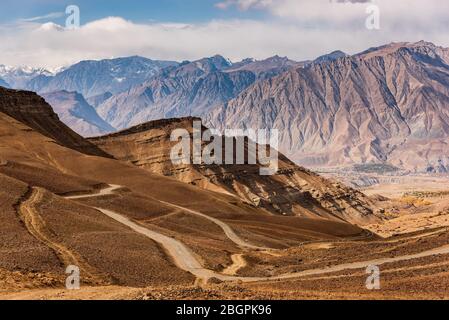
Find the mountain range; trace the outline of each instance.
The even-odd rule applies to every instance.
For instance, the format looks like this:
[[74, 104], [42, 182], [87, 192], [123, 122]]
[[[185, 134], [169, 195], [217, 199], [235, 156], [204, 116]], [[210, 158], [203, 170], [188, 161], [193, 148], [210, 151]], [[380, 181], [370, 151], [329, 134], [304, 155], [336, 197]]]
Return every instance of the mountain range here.
[[[82, 61], [53, 75], [46, 71], [34, 70], [34, 77], [30, 71], [15, 74], [26, 74], [23, 79], [15, 78], [15, 88], [23, 88], [38, 92], [45, 97], [60, 116], [62, 121], [82, 135], [87, 136], [106, 133], [116, 128], [122, 129], [134, 124], [166, 117], [171, 115], [178, 116], [199, 115], [232, 98], [257, 80], [270, 78], [287, 70], [298, 63], [278, 56], [261, 61], [247, 59], [234, 64], [219, 55], [190, 62], [155, 61], [140, 57], [133, 57], [94, 61]], [[79, 112], [80, 105], [89, 112]], [[8, 83], [3, 83], [3, 87], [9, 87]], [[68, 100], [73, 104], [68, 107]], [[74, 111], [75, 106], [79, 111]]]
[[[394, 43], [370, 49], [352, 56], [338, 50], [311, 61], [297, 62], [277, 56], [259, 61], [248, 59], [233, 63], [219, 55], [194, 61], [177, 62], [152, 60], [140, 57], [133, 57], [95, 61], [82, 61], [55, 74], [39, 69], [24, 69], [22, 79], [19, 71], [4, 67], [0, 73], [4, 86], [21, 87], [46, 95], [55, 110], [60, 110], [62, 120], [82, 135], [90, 136], [128, 128], [148, 121], [166, 118], [200, 116], [208, 126], [223, 130], [227, 128], [277, 128], [280, 133], [280, 150], [298, 164], [310, 167], [329, 167], [352, 166], [356, 164], [388, 164], [407, 171], [438, 173], [449, 172], [448, 140], [449, 136], [448, 90], [449, 86], [449, 49], [423, 41], [416, 43]], [[71, 93], [77, 99], [54, 99]], [[73, 112], [81, 105], [90, 112]], [[72, 101], [72, 108], [66, 103]]]
[[212, 111], [204, 117], [209, 125], [216, 128], [277, 128], [280, 133], [280, 150], [297, 163], [311, 167], [329, 166], [333, 167], [356, 164], [386, 163], [415, 172], [449, 172], [449, 50], [424, 42], [414, 43], [396, 43], [368, 50], [359, 54], [313, 63], [301, 68], [294, 68], [274, 78], [256, 83], [235, 98]]
[[164, 68], [177, 64], [176, 62], [166, 61], [156, 61], [141, 57], [136, 56], [131, 57], [93, 61], [82, 61], [54, 75], [43, 74], [33, 78], [26, 84], [26, 89], [40, 93], [46, 93], [63, 90], [70, 91], [75, 91], [87, 98], [109, 92], [114, 93], [118, 93], [136, 85], [140, 84], [158, 73]]
[[143, 122], [165, 118], [202, 115], [235, 97], [257, 81], [261, 79], [265, 79], [279, 74], [296, 64], [286, 58], [274, 57], [261, 61], [245, 60], [234, 65], [221, 56], [217, 56], [184, 63], [164, 70], [158, 75], [141, 84], [108, 99], [98, 106], [97, 110], [100, 116], [118, 129], [123, 129]]

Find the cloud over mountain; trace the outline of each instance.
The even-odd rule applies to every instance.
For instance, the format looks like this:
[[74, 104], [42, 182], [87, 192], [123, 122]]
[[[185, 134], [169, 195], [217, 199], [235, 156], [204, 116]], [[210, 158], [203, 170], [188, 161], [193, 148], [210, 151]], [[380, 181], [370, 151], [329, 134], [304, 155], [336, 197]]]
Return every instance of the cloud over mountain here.
[[204, 56], [210, 56], [219, 53], [234, 60], [251, 57], [260, 59], [277, 54], [297, 60], [309, 59], [338, 48], [349, 53], [354, 53], [365, 48], [395, 41], [417, 41], [425, 39], [441, 45], [449, 46], [447, 16], [449, 2], [438, 1], [402, 0], [391, 1], [379, 0], [374, 3], [380, 7], [381, 29], [373, 31], [365, 29], [365, 21], [368, 16], [365, 9], [372, 3], [361, 3], [321, 0], [237, 0], [218, 2], [218, 7], [225, 9], [235, 5], [241, 10], [264, 10], [267, 14], [264, 18], [241, 19], [233, 18], [187, 23], [169, 23], [165, 22], [138, 23], [119, 17], [109, 17], [93, 21], [83, 25], [77, 30], [67, 30], [62, 26], [52, 23], [21, 22], [18, 26], [0, 26], [0, 37], [4, 40], [0, 45], [0, 62], [4, 64], [53, 67], [70, 64], [86, 59], [95, 59], [134, 55], [148, 56], [155, 59], [176, 60], [187, 59], [194, 60]]

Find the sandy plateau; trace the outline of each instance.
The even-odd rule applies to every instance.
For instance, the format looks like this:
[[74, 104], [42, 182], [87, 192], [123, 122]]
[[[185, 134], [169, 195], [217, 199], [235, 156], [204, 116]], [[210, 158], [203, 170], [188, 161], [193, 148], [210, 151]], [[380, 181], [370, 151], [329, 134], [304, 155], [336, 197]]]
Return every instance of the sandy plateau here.
[[379, 224], [373, 224], [365, 227], [381, 236], [386, 237], [419, 231], [433, 230], [437, 228], [449, 227], [449, 177], [445, 176], [438, 176], [434, 177], [424, 176], [411, 176], [407, 177], [402, 177], [394, 183], [376, 185], [365, 189], [365, 194], [376, 198], [385, 211], [384, 213], [386, 220]]

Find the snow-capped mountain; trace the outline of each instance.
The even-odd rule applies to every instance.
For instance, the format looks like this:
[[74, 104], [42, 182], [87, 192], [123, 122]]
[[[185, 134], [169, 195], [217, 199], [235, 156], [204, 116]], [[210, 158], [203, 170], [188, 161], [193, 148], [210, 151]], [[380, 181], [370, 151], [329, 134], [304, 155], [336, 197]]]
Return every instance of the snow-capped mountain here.
[[50, 76], [54, 73], [43, 68], [34, 68], [25, 66], [23, 67], [15, 67], [3, 65], [0, 65], [0, 76], [11, 88], [20, 89], [25, 89], [28, 82], [36, 77], [41, 76]]
[[27, 89], [40, 93], [45, 93], [63, 90], [80, 92], [84, 97], [88, 98], [110, 92], [114, 94], [124, 91], [135, 85], [142, 83], [158, 73], [164, 68], [177, 65], [177, 62], [167, 61], [161, 61], [153, 60], [137, 56], [123, 58], [109, 59], [96, 61], [92, 60], [82, 61], [60, 72], [53, 76], [44, 74], [31, 80], [27, 85]]

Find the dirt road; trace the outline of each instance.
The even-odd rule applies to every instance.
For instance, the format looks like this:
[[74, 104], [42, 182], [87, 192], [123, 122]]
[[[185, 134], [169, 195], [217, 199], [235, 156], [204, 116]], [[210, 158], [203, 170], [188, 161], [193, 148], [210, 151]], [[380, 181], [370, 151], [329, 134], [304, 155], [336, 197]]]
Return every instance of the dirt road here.
[[[224, 232], [227, 237], [233, 242], [239, 246], [243, 248], [254, 250], [270, 250], [270, 248], [265, 247], [261, 247], [250, 244], [246, 241], [241, 238], [234, 232], [230, 226], [223, 222], [219, 220], [204, 214], [200, 212], [170, 203], [163, 201], [158, 200], [160, 203], [189, 213], [206, 219], [214, 223], [220, 227]], [[93, 194], [79, 195], [66, 197], [66, 199], [70, 199], [74, 200], [79, 199], [97, 197], [107, 195], [113, 195], [115, 191], [123, 187], [122, 186], [116, 185], [110, 185], [109, 187], [101, 190], [97, 193]]]
[[234, 232], [230, 226], [223, 222], [215, 218], [209, 216], [197, 211], [193, 210], [180, 206], [169, 203], [168, 202], [160, 201], [161, 203], [171, 207], [179, 209], [189, 213], [193, 214], [211, 221], [220, 227], [224, 232], [227, 237], [233, 242], [242, 248], [254, 250], [270, 250], [271, 248], [257, 246], [250, 244], [246, 241], [241, 238]]
[[45, 245], [54, 251], [56, 255], [64, 266], [75, 265], [80, 267], [87, 278], [97, 283], [105, 283], [102, 279], [96, 275], [96, 271], [80, 257], [63, 244], [55, 240], [42, 217], [39, 212], [38, 206], [42, 203], [44, 195], [43, 189], [37, 188], [31, 188], [29, 195], [19, 206], [19, 215], [25, 226], [30, 234]]
[[245, 259], [243, 254], [235, 254], [231, 256], [233, 263], [233, 264], [227, 267], [222, 273], [225, 275], [236, 275], [239, 270], [247, 266], [247, 263]]
[[71, 199], [73, 200], [86, 198], [97, 197], [106, 195], [110, 195], [114, 194], [115, 191], [121, 188], [122, 188], [122, 186], [116, 185], [109, 185], [109, 187], [102, 189], [97, 193], [93, 194], [88, 194], [82, 195], [70, 196], [64, 197], [67, 199]]
[[[99, 208], [95, 208], [104, 214], [122, 224], [162, 245], [172, 258], [177, 266], [181, 269], [191, 273], [200, 279], [206, 280], [212, 278], [216, 278], [223, 281], [235, 281], [252, 282], [281, 280], [339, 272], [345, 270], [362, 269], [372, 265], [380, 266], [384, 264], [421, 258], [438, 255], [449, 254], [449, 245], [425, 251], [420, 253], [395, 257], [375, 259], [371, 260], [343, 264], [322, 268], [309, 270], [270, 277], [243, 277], [221, 274], [204, 268], [189, 248], [179, 241], [144, 227], [124, 216], [113, 211]], [[119, 186], [112, 186], [106, 190], [97, 194], [92, 195], [78, 196], [75, 199], [101, 196], [99, 195], [112, 194]]]

